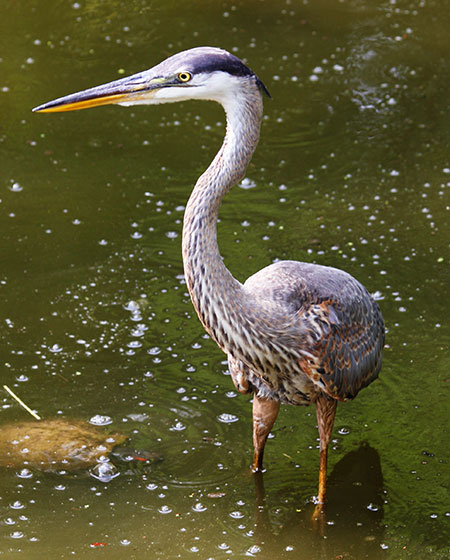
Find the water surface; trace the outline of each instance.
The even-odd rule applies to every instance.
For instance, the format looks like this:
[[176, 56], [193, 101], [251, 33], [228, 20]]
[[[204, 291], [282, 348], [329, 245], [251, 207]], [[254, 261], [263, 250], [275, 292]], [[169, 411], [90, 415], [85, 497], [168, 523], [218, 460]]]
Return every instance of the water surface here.
[[[42, 2], [20, 0], [0, 6], [0, 208], [1, 378], [44, 418], [91, 418], [102, 414], [130, 437], [129, 446], [159, 452], [165, 460], [148, 468], [121, 468], [121, 475], [106, 485], [85, 474], [49, 474], [2, 469], [0, 477], [0, 556], [11, 558], [127, 557], [172, 558], [447, 558], [449, 537], [449, 455], [448, 450], [449, 328], [447, 308], [449, 277], [449, 45], [446, 2], [271, 2], [267, 1], [158, 3], [146, 0], [127, 2]], [[378, 295], [388, 331], [382, 376], [351, 403], [339, 406], [330, 456], [328, 518], [322, 532], [311, 524], [312, 496], [317, 492], [318, 444], [314, 409], [283, 407], [266, 452], [266, 471], [262, 481], [251, 476], [251, 408], [248, 397], [237, 395], [227, 372], [226, 358], [204, 333], [185, 291], [180, 248], [183, 210], [192, 185], [217, 151], [224, 133], [224, 116], [219, 106], [200, 102], [144, 108], [107, 107], [78, 113], [37, 116], [30, 108], [50, 99], [150, 67], [175, 51], [206, 44], [221, 46], [244, 58], [265, 82], [273, 98], [267, 101], [260, 144], [243, 184], [229, 194], [220, 213], [219, 244], [228, 267], [240, 281], [276, 259], [298, 259], [345, 268]], [[0, 422], [23, 421], [27, 414], [3, 393]]]

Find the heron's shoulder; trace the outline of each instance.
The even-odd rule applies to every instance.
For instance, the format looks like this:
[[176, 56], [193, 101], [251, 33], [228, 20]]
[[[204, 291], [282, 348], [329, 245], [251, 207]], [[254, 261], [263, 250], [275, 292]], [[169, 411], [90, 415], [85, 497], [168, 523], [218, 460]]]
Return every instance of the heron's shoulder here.
[[339, 316], [343, 313], [356, 321], [361, 314], [371, 316], [378, 309], [376, 303], [363, 285], [349, 274], [342, 270], [331, 267], [297, 261], [279, 261], [264, 268], [248, 278], [243, 287], [251, 294], [283, 305], [288, 313], [293, 313], [326, 302], [328, 309], [334, 308], [339, 311]]
[[248, 278], [244, 285], [249, 290], [261, 293], [261, 290], [269, 291], [278, 290], [310, 293], [312, 297], [316, 293], [318, 298], [327, 297], [331, 294], [339, 293], [344, 289], [351, 289], [359, 291], [362, 285], [349, 274], [342, 270], [331, 267], [297, 261], [286, 260], [276, 262], [262, 269]]
[[308, 278], [308, 271], [312, 265], [296, 261], [279, 261], [260, 270], [247, 279], [244, 285], [245, 290], [249, 293], [256, 296], [261, 299], [272, 302], [283, 307], [284, 311], [289, 315], [296, 313], [310, 298], [310, 290]]

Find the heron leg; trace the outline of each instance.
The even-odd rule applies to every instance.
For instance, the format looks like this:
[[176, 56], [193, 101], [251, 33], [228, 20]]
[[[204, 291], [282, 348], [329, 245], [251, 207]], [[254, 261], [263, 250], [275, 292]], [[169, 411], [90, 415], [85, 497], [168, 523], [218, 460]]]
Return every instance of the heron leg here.
[[318, 501], [319, 504], [324, 504], [326, 500], [327, 463], [328, 446], [330, 441], [333, 428], [337, 404], [337, 401], [322, 394], [316, 401], [316, 410], [320, 442], [320, 455], [319, 478]]
[[263, 457], [265, 444], [269, 434], [274, 424], [278, 414], [280, 406], [280, 402], [275, 400], [260, 398], [254, 395], [253, 400], [253, 436], [254, 456], [252, 468], [253, 472], [261, 471], [263, 467]]

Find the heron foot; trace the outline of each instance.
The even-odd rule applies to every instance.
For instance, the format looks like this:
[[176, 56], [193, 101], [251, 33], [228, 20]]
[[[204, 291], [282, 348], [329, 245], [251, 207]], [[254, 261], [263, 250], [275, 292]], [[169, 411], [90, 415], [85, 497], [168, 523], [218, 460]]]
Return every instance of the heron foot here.
[[317, 502], [316, 503], [311, 519], [314, 529], [323, 537], [325, 533], [326, 515], [326, 504]]
[[324, 520], [326, 513], [326, 504], [324, 503], [319, 502], [315, 502], [315, 507], [312, 515], [312, 519], [313, 521], [317, 521]]

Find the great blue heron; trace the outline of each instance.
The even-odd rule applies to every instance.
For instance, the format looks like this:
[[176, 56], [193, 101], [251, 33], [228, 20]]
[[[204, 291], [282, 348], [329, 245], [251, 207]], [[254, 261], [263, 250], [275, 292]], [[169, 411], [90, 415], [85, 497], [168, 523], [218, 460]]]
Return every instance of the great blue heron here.
[[337, 402], [353, 399], [360, 390], [376, 378], [381, 367], [381, 356], [384, 343], [384, 322], [377, 303], [360, 283], [347, 273], [335, 268], [293, 261], [275, 262], [253, 275], [243, 284], [236, 280], [223, 263], [218, 247], [216, 225], [221, 201], [232, 186], [242, 179], [258, 142], [263, 108], [263, 94], [268, 92], [261, 80], [238, 58], [224, 50], [210, 47], [199, 47], [176, 54], [149, 70], [49, 102], [33, 109], [38, 112], [68, 111], [109, 104], [129, 105], [166, 103], [194, 99], [212, 100], [220, 103], [226, 112], [227, 128], [223, 144], [211, 164], [198, 180], [187, 203], [184, 217], [182, 250], [186, 281], [193, 304], [206, 331], [228, 356], [229, 368], [237, 391], [253, 394], [253, 471], [261, 471], [265, 443], [277, 416], [281, 403], [305, 406], [315, 402], [320, 440], [320, 457], [318, 503], [325, 503], [327, 452], [333, 426]]

